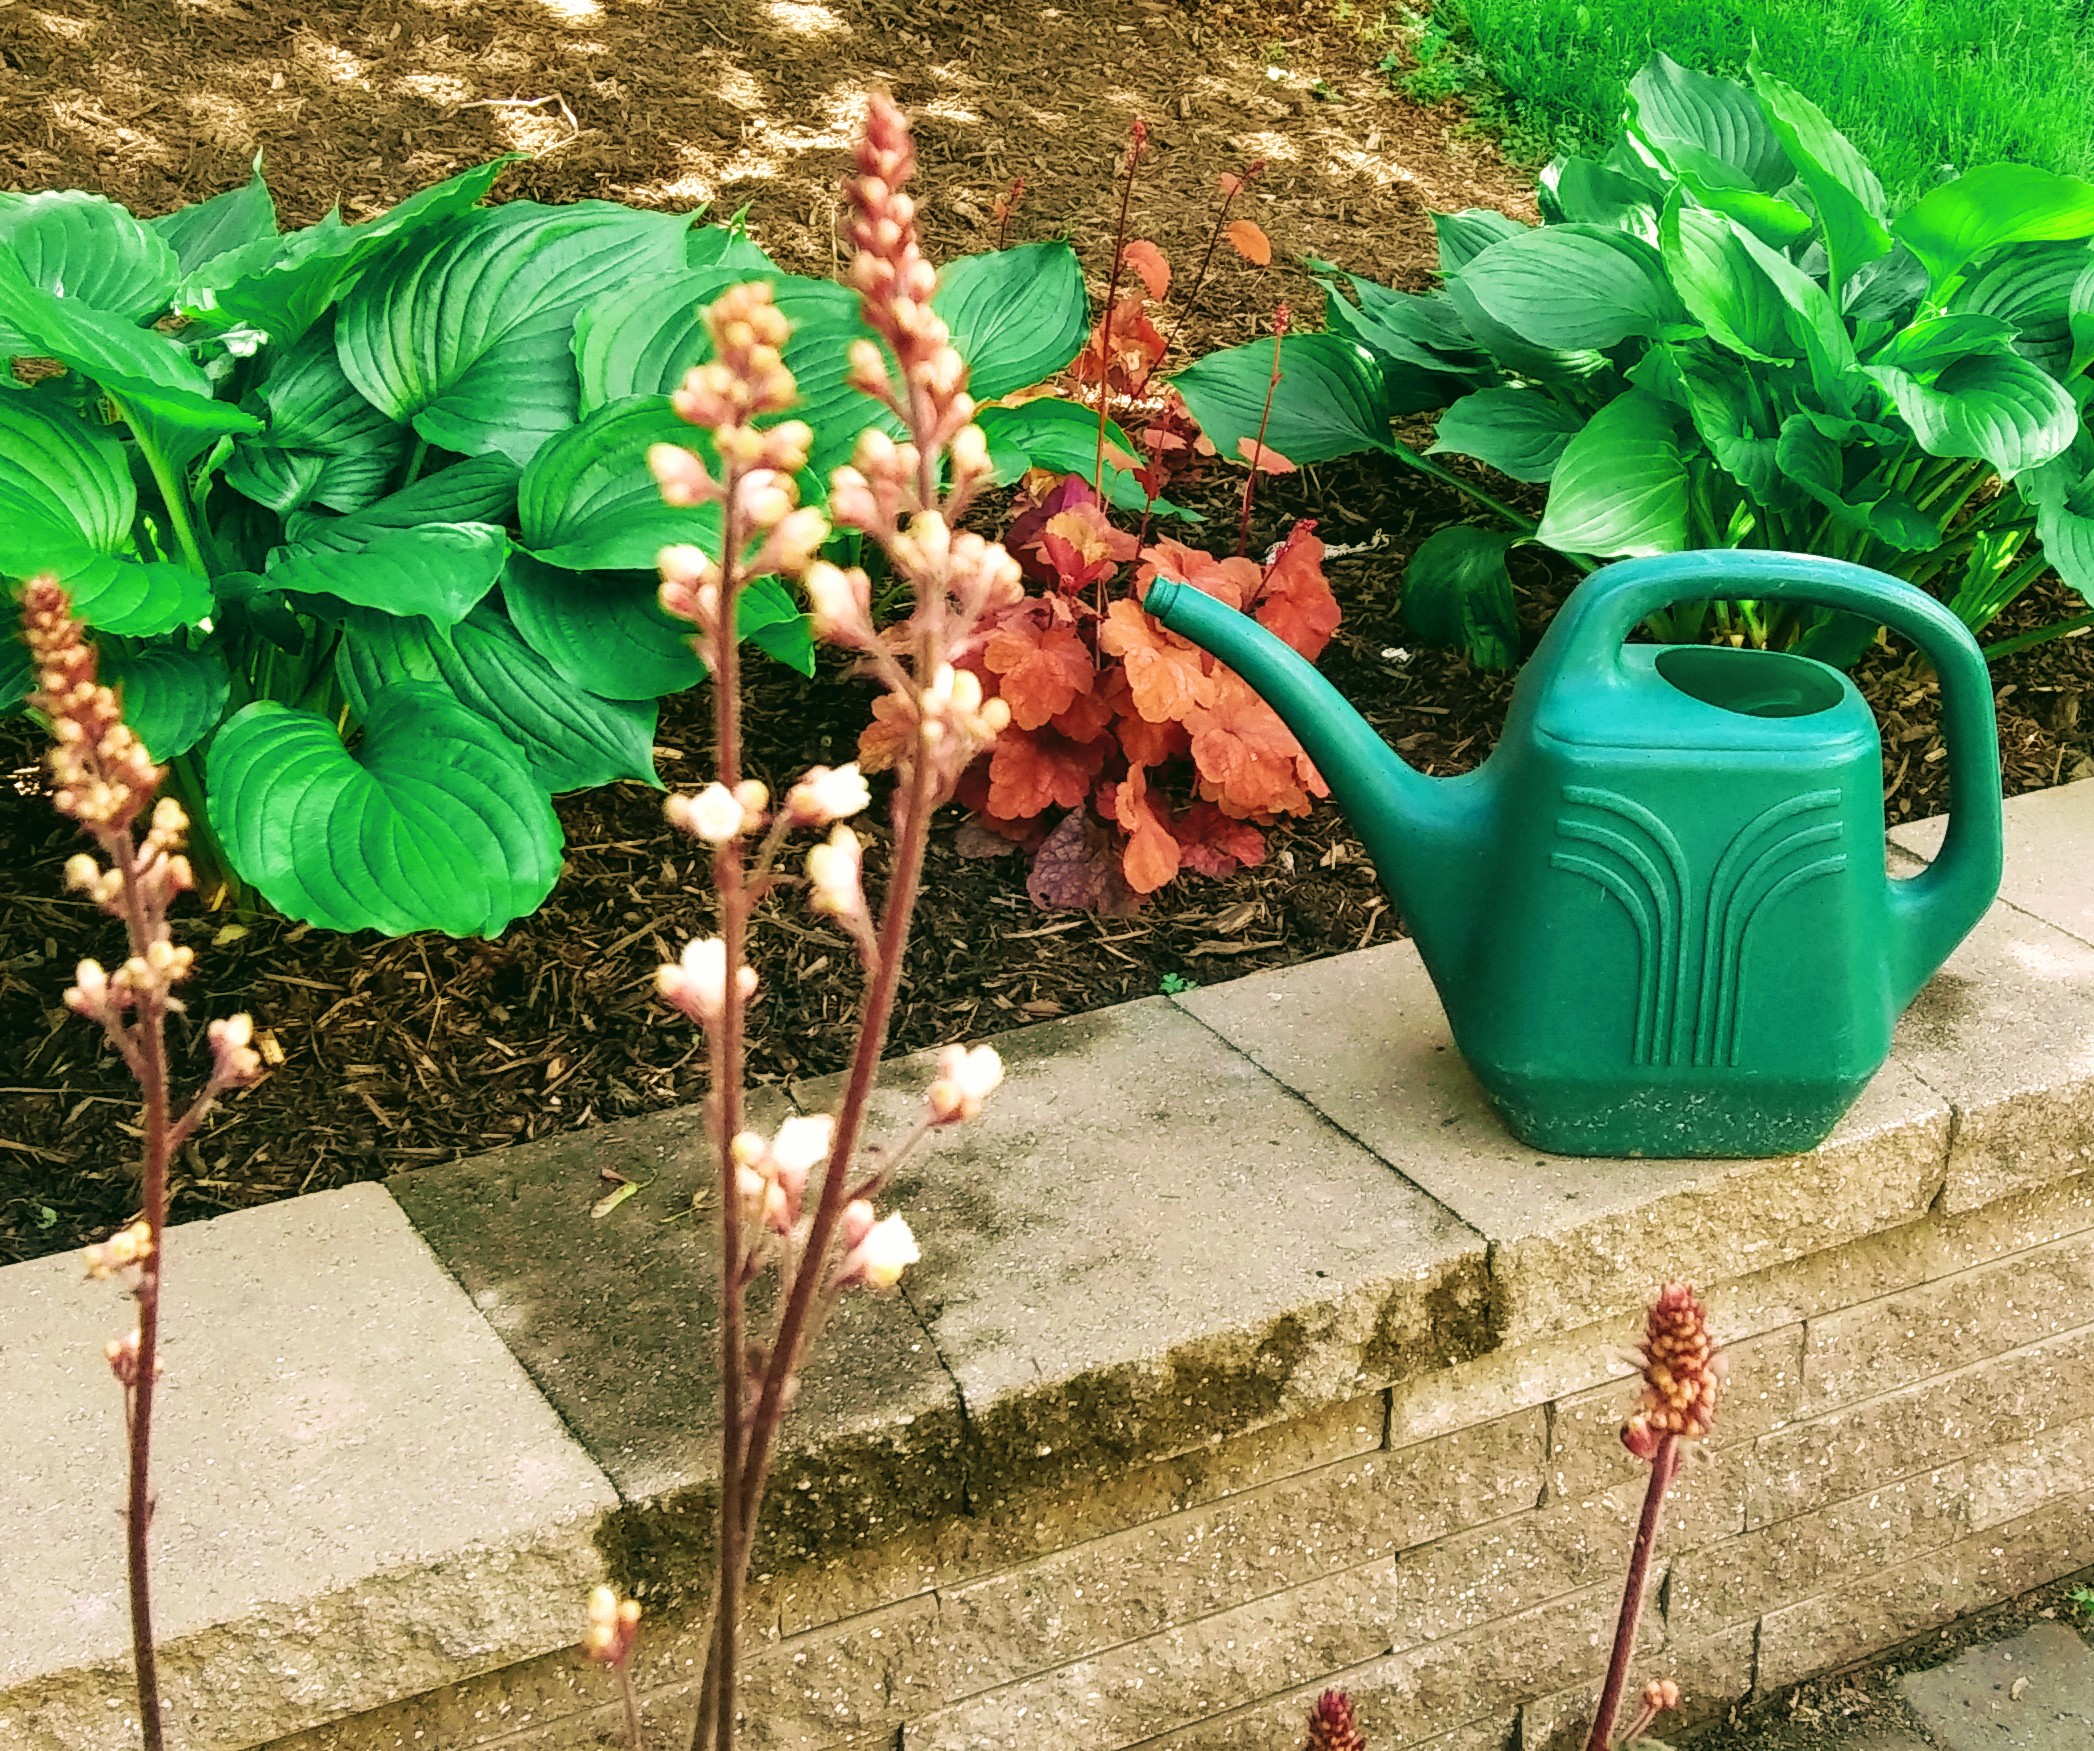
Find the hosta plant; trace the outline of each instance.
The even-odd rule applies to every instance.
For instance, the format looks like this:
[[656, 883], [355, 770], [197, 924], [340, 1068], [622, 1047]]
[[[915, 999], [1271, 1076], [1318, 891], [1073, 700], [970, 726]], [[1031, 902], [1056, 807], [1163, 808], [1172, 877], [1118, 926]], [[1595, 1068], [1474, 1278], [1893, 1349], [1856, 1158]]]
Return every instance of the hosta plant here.
[[[698, 312], [730, 284], [763, 278], [794, 326], [789, 359], [818, 438], [801, 480], [811, 502], [866, 428], [899, 423], [851, 380], [851, 348], [874, 340], [849, 289], [779, 271], [739, 228], [601, 202], [482, 204], [503, 165], [495, 162], [422, 192], [376, 219], [281, 232], [263, 180], [152, 221], [79, 191], [0, 197], [0, 578], [55, 575], [94, 634], [128, 717], [196, 821], [206, 884], [244, 883], [285, 913], [333, 928], [492, 934], [541, 903], [559, 873], [562, 838], [551, 796], [623, 779], [652, 784], [657, 700], [704, 679], [684, 628], [657, 604], [652, 568], [661, 548], [717, 535], [717, 506], [665, 504], [646, 469], [650, 445], [690, 437], [670, 394], [712, 347]], [[1028, 388], [1064, 369], [1084, 345], [1088, 306], [1073, 250], [1045, 242], [950, 263], [936, 298], [985, 400]], [[794, 597], [773, 577], [741, 594], [736, 632], [776, 659], [810, 670], [812, 642]], [[998, 464], [1010, 479], [1062, 444], [1074, 407], [985, 412]], [[27, 693], [18, 644], [0, 649], [0, 708]]]
[[[1325, 265], [1329, 333], [1300, 339], [1273, 413], [1275, 447], [1296, 460], [1376, 448], [1409, 455], [1388, 436], [1389, 415], [1441, 406], [1433, 452], [1470, 457], [1509, 477], [1549, 488], [1539, 525], [1480, 493], [1504, 526], [1444, 530], [1418, 553], [1406, 581], [1406, 613], [1417, 628], [1503, 667], [1518, 650], [1504, 552], [1533, 540], [1580, 560], [1726, 546], [1787, 548], [1870, 564], [1943, 596], [1971, 629], [1982, 629], [2049, 566], [2094, 601], [2094, 447], [2081, 413], [2094, 379], [2094, 185], [2019, 165], [1980, 166], [1895, 212], [1860, 154], [1806, 98], [1756, 68], [1749, 85], [1692, 72], [1659, 56], [1633, 80], [1625, 136], [1604, 160], [1561, 159], [1542, 176], [1540, 227], [1482, 210], [1438, 217], [1440, 287], [1403, 293]], [[1745, 605], [1677, 610], [1663, 631], [1674, 637], [1717, 635], [1851, 661], [1872, 630], [1808, 608]], [[1247, 429], [1263, 365], [1251, 347], [1199, 361], [1177, 384], [1219, 450]]]

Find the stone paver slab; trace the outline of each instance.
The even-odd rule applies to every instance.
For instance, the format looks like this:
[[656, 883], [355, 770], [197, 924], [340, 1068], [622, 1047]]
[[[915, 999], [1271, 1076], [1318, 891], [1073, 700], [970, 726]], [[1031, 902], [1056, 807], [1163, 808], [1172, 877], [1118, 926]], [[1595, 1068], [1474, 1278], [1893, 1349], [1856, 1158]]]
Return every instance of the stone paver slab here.
[[1676, 1275], [1703, 1281], [1737, 1277], [1922, 1215], [1938, 1189], [1949, 1133], [1949, 1108], [1909, 1071], [1887, 1065], [1824, 1146], [1806, 1155], [1761, 1161], [1665, 1161], [1559, 1157], [1534, 1152], [1510, 1135], [1454, 1046], [1440, 1003], [1411, 943], [1402, 942], [1189, 993], [1176, 1001], [1485, 1236], [1496, 1249], [1493, 1268], [1507, 1306], [1508, 1340], [1518, 1341], [1641, 1306], [1658, 1283]]
[[[1365, 1386], [1444, 1365], [1493, 1342], [1482, 1240], [1167, 999], [1155, 998], [999, 1037], [1009, 1077], [978, 1122], [938, 1133], [889, 1200], [908, 1215], [926, 1255], [906, 1283], [965, 1398], [974, 1441], [974, 1486], [988, 1492], [1108, 1469], [1357, 1394]], [[923, 1055], [891, 1069], [871, 1135], [895, 1135], [913, 1122], [930, 1059]], [[803, 1107], [824, 1109], [838, 1094], [834, 1077], [795, 1090]]]
[[2013, 1639], [1970, 1648], [1946, 1665], [1905, 1675], [1897, 1683], [1902, 1697], [1947, 1751], [2083, 1751], [2094, 1742], [2094, 1653], [2070, 1628], [2056, 1622], [2040, 1622]]
[[[397, 1176], [388, 1188], [617, 1488], [628, 1506], [603, 1535], [622, 1582], [658, 1604], [701, 1577], [708, 1561], [718, 1472], [716, 1200], [701, 1108], [692, 1106]], [[784, 1556], [851, 1547], [875, 1533], [962, 1509], [959, 1404], [928, 1337], [900, 1295], [849, 1295], [829, 1325], [782, 1438], [760, 1565]], [[632, 1179], [640, 1188], [602, 1218], [590, 1212], [609, 1189], [606, 1168]], [[754, 1104], [749, 1121], [767, 1130], [791, 1109], [773, 1093]], [[757, 1331], [767, 1329], [768, 1302], [756, 1297]]]
[[[2013, 905], [2094, 944], [2094, 876], [2090, 876], [2089, 847], [2094, 844], [2094, 781], [2082, 781], [2009, 798], [2004, 809], [2006, 856], [2001, 895]], [[1947, 817], [1935, 817], [1891, 829], [1891, 842], [1916, 856], [1930, 860], [1938, 854], [1946, 829]]]
[[[380, 1187], [363, 1184], [176, 1228], [170, 1236], [164, 1382], [156, 1425], [154, 1579], [173, 1743], [244, 1746], [572, 1642], [583, 1590], [602, 1574], [590, 1534], [615, 1494]], [[102, 1344], [130, 1324], [131, 1308], [114, 1285], [86, 1282], [74, 1254], [0, 1269], [0, 1624], [0, 1744], [101, 1751], [132, 1740], [121, 1520], [124, 1437], [120, 1396], [102, 1358]]]
[[2094, 1167], [2094, 946], [2004, 903], [1996, 904], [1918, 997], [1900, 1023], [1892, 1059], [1956, 1109], [1957, 1121], [1943, 1189], [1943, 1208], [1965, 1211]]

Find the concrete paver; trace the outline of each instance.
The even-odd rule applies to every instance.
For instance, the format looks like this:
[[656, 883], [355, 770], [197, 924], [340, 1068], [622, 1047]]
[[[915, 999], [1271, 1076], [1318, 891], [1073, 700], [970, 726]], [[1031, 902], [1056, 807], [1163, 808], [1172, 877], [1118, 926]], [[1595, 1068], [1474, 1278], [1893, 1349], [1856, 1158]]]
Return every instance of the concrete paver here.
[[2087, 1751], [2094, 1743], [2094, 1653], [2073, 1630], [2058, 1622], [2041, 1622], [2009, 1640], [1974, 1646], [1946, 1665], [1905, 1675], [1897, 1684], [1900, 1694], [1945, 1751]]

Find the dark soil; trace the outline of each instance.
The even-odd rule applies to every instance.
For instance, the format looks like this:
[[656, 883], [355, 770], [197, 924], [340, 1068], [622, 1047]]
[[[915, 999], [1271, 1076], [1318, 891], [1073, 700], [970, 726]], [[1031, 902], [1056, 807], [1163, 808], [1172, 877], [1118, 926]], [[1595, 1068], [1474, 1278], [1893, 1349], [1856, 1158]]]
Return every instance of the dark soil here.
[[[1012, 174], [1029, 182], [1021, 235], [1068, 231], [1095, 272], [1109, 247], [1110, 168], [1131, 115], [1147, 114], [1161, 142], [1136, 201], [1136, 226], [1189, 268], [1211, 225], [1213, 175], [1254, 155], [1270, 159], [1257, 211], [1282, 257], [1313, 252], [1413, 286], [1431, 270], [1429, 211], [1479, 203], [1526, 211], [1525, 184], [1441, 115], [1391, 97], [1355, 32], [1316, 8], [1013, 3], [987, 14], [936, 1], [901, 14], [870, 0], [675, 0], [614, 8], [597, 0], [379, 0], [286, 12], [254, 0], [190, 0], [171, 8], [61, 0], [51, 12], [0, 2], [0, 175], [106, 190], [150, 212], [239, 180], [259, 145], [288, 218], [311, 219], [337, 198], [354, 217], [509, 145], [539, 150], [508, 192], [750, 207], [752, 228], [787, 265], [826, 273], [834, 257], [832, 201], [858, 85], [884, 75], [923, 116], [927, 229], [939, 254], [993, 243], [987, 207]], [[624, 785], [561, 801], [570, 868], [547, 906], [494, 942], [333, 936], [271, 918], [189, 914], [181, 925], [201, 964], [188, 996], [199, 1018], [249, 1009], [283, 1068], [216, 1116], [179, 1165], [173, 1209], [188, 1219], [694, 1099], [702, 1078], [694, 1034], [652, 998], [652, 966], [709, 923], [701, 869], [645, 787]], [[1398, 927], [1358, 847], [1330, 808], [1273, 832], [1268, 862], [1221, 883], [1186, 877], [1132, 919], [1039, 913], [1026, 897], [1021, 860], [961, 857], [953, 819], [938, 832], [893, 1045], [914, 1048], [1383, 941]], [[76, 1245], [131, 1211], [134, 1099], [118, 1065], [57, 1001], [77, 958], [116, 952], [109, 921], [62, 891], [61, 864], [79, 844], [42, 799], [34, 734], [18, 719], [0, 728], [0, 999], [0, 1261]], [[1255, 533], [1262, 544], [1310, 514], [1329, 543], [1368, 545], [1329, 566], [1347, 617], [1322, 666], [1408, 758], [1434, 773], [1471, 767], [1495, 740], [1512, 682], [1413, 641], [1395, 611], [1402, 560], [1426, 533], [1466, 514], [1463, 500], [1434, 484], [1364, 461], [1308, 470], [1264, 490]], [[758, 933], [764, 992], [751, 1045], [755, 1074], [772, 1080], [841, 1066], [858, 978], [849, 945], [784, 903]], [[2091, 763], [2078, 704], [2094, 687], [2094, 642], [2072, 638], [2000, 664], [2002, 736], [2011, 791], [2055, 783]], [[848, 759], [867, 710], [866, 690], [827, 667], [814, 681], [757, 666], [752, 769], [776, 786], [812, 762]], [[1886, 807], [1901, 820], [1942, 806], [1932, 681], [1892, 653], [1877, 653], [1860, 674], [1886, 726]], [[1241, 338], [1279, 297], [1314, 306], [1299, 274], [1233, 263], [1219, 274], [1186, 338], [1199, 349]], [[673, 785], [708, 770], [702, 695], [664, 703], [661, 770]], [[1551, 559], [1516, 556], [1524, 617], [1536, 634], [1572, 580]], [[2078, 604], [2037, 590], [2001, 632], [2071, 612]], [[1213, 529], [1234, 522], [1220, 481], [1209, 490]]]

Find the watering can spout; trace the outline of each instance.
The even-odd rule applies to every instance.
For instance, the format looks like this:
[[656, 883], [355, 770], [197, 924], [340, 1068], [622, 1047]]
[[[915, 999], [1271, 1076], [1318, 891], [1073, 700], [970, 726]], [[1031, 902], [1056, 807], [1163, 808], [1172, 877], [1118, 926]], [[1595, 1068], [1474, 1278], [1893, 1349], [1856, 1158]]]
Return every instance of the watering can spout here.
[[1485, 848], [1487, 823], [1479, 773], [1456, 779], [1431, 779], [1403, 762], [1372, 727], [1305, 658], [1252, 619], [1188, 584], [1160, 577], [1151, 584], [1142, 604], [1161, 624], [1209, 652], [1235, 671], [1281, 718], [1317, 766], [1429, 961], [1437, 944], [1452, 946], [1462, 920], [1443, 915], [1448, 902], [1464, 891], [1456, 869]]

